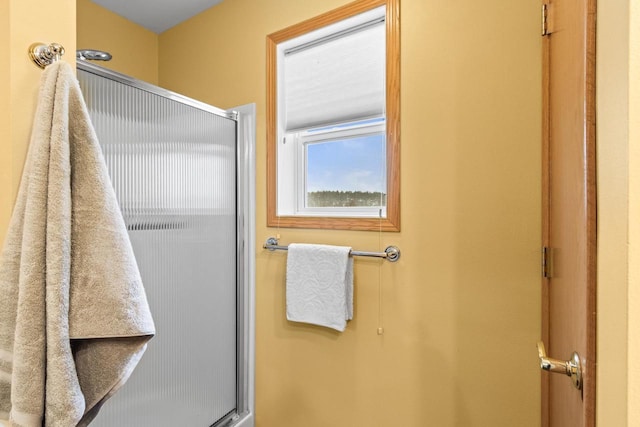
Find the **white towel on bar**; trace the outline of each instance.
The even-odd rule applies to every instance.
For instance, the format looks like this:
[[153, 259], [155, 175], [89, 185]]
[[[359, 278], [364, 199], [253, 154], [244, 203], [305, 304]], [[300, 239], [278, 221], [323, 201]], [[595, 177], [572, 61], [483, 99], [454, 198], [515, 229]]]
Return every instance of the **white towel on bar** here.
[[286, 281], [287, 320], [308, 323], [335, 329], [341, 332], [345, 330], [346, 321], [353, 319], [353, 260], [349, 255], [351, 247], [304, 244], [289, 244], [288, 249]]
[[59, 61], [44, 70], [28, 154], [18, 195], [0, 260], [0, 418], [9, 418], [13, 427], [85, 426], [94, 418], [102, 404], [123, 385], [140, 359], [148, 341], [154, 333], [154, 325], [126, 229], [74, 72], [69, 64]]

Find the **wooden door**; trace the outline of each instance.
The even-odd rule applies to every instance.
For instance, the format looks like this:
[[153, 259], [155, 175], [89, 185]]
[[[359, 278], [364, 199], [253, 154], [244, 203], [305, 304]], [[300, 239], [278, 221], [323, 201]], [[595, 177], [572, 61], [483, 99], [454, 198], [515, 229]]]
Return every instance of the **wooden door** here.
[[552, 0], [547, 5], [547, 31], [543, 43], [543, 245], [551, 250], [553, 267], [549, 278], [543, 279], [542, 287], [543, 305], [542, 336], [549, 356], [557, 359], [568, 360], [574, 350], [579, 354], [583, 372], [583, 390], [576, 389], [569, 378], [561, 374], [542, 372], [542, 425], [553, 427], [595, 426], [595, 366], [596, 212], [595, 137], [595, 0]]

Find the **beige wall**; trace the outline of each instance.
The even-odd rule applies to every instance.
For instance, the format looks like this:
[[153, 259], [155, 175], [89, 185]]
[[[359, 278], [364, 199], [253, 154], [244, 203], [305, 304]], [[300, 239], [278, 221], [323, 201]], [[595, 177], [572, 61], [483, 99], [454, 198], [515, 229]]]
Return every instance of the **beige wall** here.
[[629, 169], [628, 164], [629, 152], [628, 115], [629, 111], [627, 99], [629, 87], [628, 66], [629, 62], [628, 21], [622, 17], [628, 16], [629, 0], [611, 0], [606, 8], [598, 8], [597, 82], [598, 122], [597, 128], [598, 212], [598, 283], [597, 296], [598, 316], [597, 339], [597, 419], [600, 426], [624, 426], [627, 422], [627, 304], [629, 256], [627, 246], [629, 217], [628, 210], [629, 182]]
[[153, 84], [158, 84], [158, 35], [88, 0], [77, 0], [77, 43], [79, 50], [88, 48], [107, 51], [113, 55], [112, 61], [94, 61], [97, 64], [105, 67]]
[[640, 369], [636, 362], [640, 357], [640, 239], [640, 163], [640, 97], [640, 6], [636, 0], [612, 0], [604, 7], [598, 7], [598, 61], [597, 65], [598, 153], [598, 329], [598, 395], [597, 407], [598, 423], [600, 427], [635, 425], [640, 417]]
[[[318, 242], [349, 245], [368, 251], [394, 243], [402, 249], [402, 260], [396, 264], [357, 258], [355, 318], [342, 335], [317, 327], [286, 322], [284, 304], [285, 254], [262, 251], [260, 245], [278, 230], [265, 226], [265, 35], [346, 3], [342, 0], [228, 0], [160, 36], [160, 85], [224, 108], [256, 101], [258, 110], [257, 187], [257, 422], [259, 427], [392, 426], [539, 426], [539, 375], [535, 345], [540, 328], [539, 250], [540, 246], [540, 44], [537, 0], [513, 1], [506, 0], [442, 2], [431, 0], [402, 0], [402, 233], [385, 233], [280, 229], [282, 242]], [[376, 335], [379, 315], [378, 281], [380, 276], [383, 336]]]
[[637, 362], [640, 358], [640, 213], [640, 143], [640, 79], [640, 4], [634, 0], [629, 0], [629, 82], [629, 167], [630, 173], [629, 196], [629, 233], [629, 294], [628, 304], [629, 314], [628, 335], [629, 339], [628, 354], [629, 365], [628, 370], [628, 419], [637, 422], [640, 418], [640, 367]]
[[[13, 204], [13, 173], [12, 166], [13, 162], [12, 155], [13, 142], [11, 139], [11, 93], [12, 91], [10, 78], [11, 74], [11, 67], [9, 61], [3, 61], [0, 65], [0, 241], [4, 241], [4, 236], [6, 232], [6, 227], [9, 221]], [[4, 49], [10, 48], [11, 36], [10, 1], [0, 1], [0, 47]]]
[[19, 183], [28, 145], [32, 120], [35, 111], [36, 97], [42, 70], [33, 64], [27, 55], [27, 49], [34, 42], [61, 43], [66, 49], [65, 61], [75, 63], [75, 0], [33, 0], [29, 1], [17, 0], [3, 0], [0, 4], [0, 49], [4, 58], [0, 63], [0, 215], [0, 241], [3, 241]]

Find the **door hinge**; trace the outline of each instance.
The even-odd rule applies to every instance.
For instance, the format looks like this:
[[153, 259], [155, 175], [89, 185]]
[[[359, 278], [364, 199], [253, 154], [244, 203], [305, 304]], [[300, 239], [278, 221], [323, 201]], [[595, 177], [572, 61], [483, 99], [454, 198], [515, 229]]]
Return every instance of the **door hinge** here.
[[553, 273], [553, 252], [552, 248], [546, 247], [542, 247], [542, 277], [547, 279], [552, 277]]
[[542, 20], [541, 31], [541, 35], [544, 36], [550, 35], [553, 31], [552, 24], [552, 8], [550, 3], [542, 3], [541, 16]]

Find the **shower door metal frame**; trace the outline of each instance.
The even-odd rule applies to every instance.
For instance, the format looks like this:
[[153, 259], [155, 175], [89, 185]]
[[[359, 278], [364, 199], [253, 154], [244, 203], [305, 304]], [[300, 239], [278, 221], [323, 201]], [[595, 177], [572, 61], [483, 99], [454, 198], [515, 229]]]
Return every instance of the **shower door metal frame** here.
[[238, 237], [237, 250], [237, 284], [238, 300], [237, 315], [237, 384], [237, 415], [229, 425], [239, 427], [253, 427], [255, 423], [254, 415], [255, 409], [255, 223], [255, 154], [256, 128], [256, 104], [248, 104], [231, 109], [236, 116], [237, 130], [237, 170], [237, 233]]
[[255, 248], [255, 205], [255, 127], [256, 109], [255, 104], [249, 104], [228, 110], [224, 110], [148, 83], [85, 61], [77, 61], [76, 65], [78, 69], [217, 115], [235, 121], [236, 125], [236, 180], [237, 262], [236, 283], [237, 299], [236, 320], [237, 324], [236, 341], [236, 411], [215, 422], [212, 427], [224, 426], [253, 427], [255, 423]]

